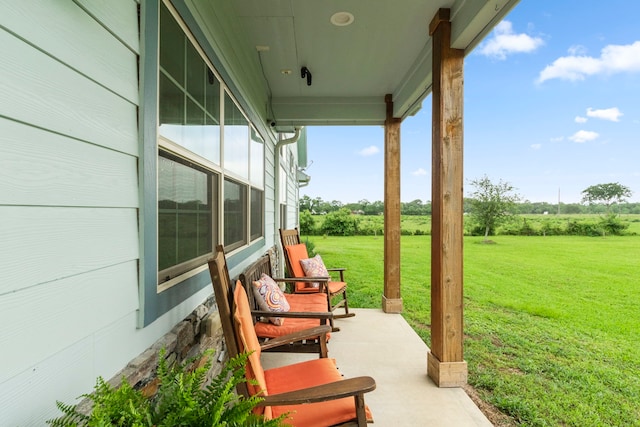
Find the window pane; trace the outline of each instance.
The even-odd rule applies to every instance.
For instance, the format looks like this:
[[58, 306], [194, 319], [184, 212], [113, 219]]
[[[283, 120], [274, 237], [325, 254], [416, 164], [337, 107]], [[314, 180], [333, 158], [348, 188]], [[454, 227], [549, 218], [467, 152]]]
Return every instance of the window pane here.
[[252, 185], [263, 188], [264, 184], [264, 145], [263, 141], [257, 133], [251, 128], [251, 133], [250, 158], [251, 162], [250, 167], [250, 181]]
[[[159, 271], [165, 271], [212, 252], [213, 244], [213, 204], [211, 175], [203, 171], [196, 169], [164, 156], [159, 156], [158, 173], [158, 227]], [[168, 279], [193, 267], [186, 266], [182, 271], [167, 273]]]
[[249, 128], [248, 123], [238, 108], [228, 95], [225, 95], [224, 132], [224, 168], [229, 171], [234, 173], [243, 178], [249, 179], [249, 171], [248, 167], [249, 161]]
[[247, 211], [246, 200], [246, 186], [240, 184], [229, 180], [224, 180], [224, 245], [227, 250], [232, 250], [242, 245], [247, 241], [246, 234]]
[[253, 188], [251, 190], [251, 241], [263, 236], [263, 192], [257, 189]]
[[205, 84], [206, 66], [202, 58], [193, 45], [189, 42], [187, 42], [187, 59], [186, 57], [187, 66], [186, 73], [187, 71], [186, 88], [188, 93], [192, 99], [204, 108], [205, 102]]
[[184, 85], [185, 41], [186, 37], [176, 21], [166, 7], [161, 2], [160, 25], [160, 67], [164, 69], [171, 77], [181, 85]]
[[159, 79], [160, 92], [159, 97], [159, 122], [160, 126], [159, 131], [162, 136], [179, 144], [182, 144], [182, 128], [184, 121], [185, 108], [184, 97], [184, 93], [181, 88], [174, 83], [164, 72], [161, 72]]
[[205, 136], [207, 143], [202, 154], [205, 158], [220, 166], [220, 83], [211, 70], [207, 69], [207, 80], [205, 86], [205, 108], [206, 112], [205, 121]]
[[162, 6], [161, 35], [161, 58], [159, 106], [159, 134], [165, 138], [218, 165], [220, 164], [220, 102], [220, 83], [215, 76], [208, 68], [205, 61], [184, 34], [165, 6]]

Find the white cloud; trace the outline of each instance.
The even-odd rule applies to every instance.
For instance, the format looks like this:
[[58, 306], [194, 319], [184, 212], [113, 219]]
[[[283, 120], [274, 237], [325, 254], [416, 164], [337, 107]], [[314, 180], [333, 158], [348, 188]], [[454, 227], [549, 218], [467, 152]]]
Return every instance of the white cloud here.
[[516, 34], [514, 33], [511, 21], [501, 21], [495, 28], [490, 39], [479, 47], [479, 53], [489, 57], [493, 57], [502, 60], [506, 59], [508, 54], [517, 53], [526, 53], [534, 51], [544, 43], [542, 39], [537, 37], [532, 37], [524, 33]]
[[371, 156], [376, 154], [380, 151], [378, 147], [376, 146], [369, 146], [359, 151], [358, 154], [362, 156]]
[[615, 122], [618, 122], [620, 117], [624, 114], [616, 107], [611, 108], [595, 110], [591, 108], [588, 108], [586, 113], [588, 117], [592, 117]]
[[586, 55], [587, 51], [587, 47], [580, 45], [572, 45], [568, 50], [569, 54], [572, 56], [582, 56]]
[[587, 122], [588, 119], [586, 117], [576, 116], [574, 120], [575, 120], [576, 123], [583, 123]]
[[582, 143], [594, 140], [599, 137], [599, 134], [595, 132], [591, 131], [580, 130], [573, 135], [569, 137], [569, 139], [577, 143]]
[[411, 175], [416, 176], [425, 176], [427, 175], [427, 171], [423, 168], [419, 168], [411, 173], [413, 174]]
[[532, 144], [531, 147], [533, 150], [537, 150], [541, 149], [542, 145], [542, 144], [537, 143], [539, 144]]
[[554, 137], [550, 138], [550, 141], [553, 142], [560, 142], [564, 140], [564, 137], [562, 136], [558, 137]]
[[586, 76], [601, 74], [612, 74], [622, 72], [636, 72], [640, 71], [640, 41], [637, 41], [629, 45], [608, 45], [601, 50], [600, 57], [596, 58], [584, 55], [583, 50], [573, 47], [569, 49], [569, 55], [557, 59], [541, 71], [537, 80], [538, 83], [555, 78], [573, 81], [584, 80]]

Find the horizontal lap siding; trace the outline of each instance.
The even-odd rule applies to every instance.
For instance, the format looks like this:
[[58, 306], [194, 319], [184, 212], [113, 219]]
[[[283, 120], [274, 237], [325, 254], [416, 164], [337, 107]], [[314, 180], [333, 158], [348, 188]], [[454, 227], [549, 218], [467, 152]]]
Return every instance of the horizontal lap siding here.
[[[0, 43], [3, 59], [0, 63], [0, 91], [3, 95], [0, 99], [0, 116], [25, 123], [63, 135], [132, 155], [137, 155], [137, 112], [136, 105], [100, 85], [66, 65], [61, 63], [8, 32], [0, 30]], [[86, 61], [92, 61], [91, 57], [85, 57]], [[137, 79], [134, 72], [130, 78]]]
[[[52, 354], [60, 351], [89, 336], [114, 321], [137, 309], [137, 282], [136, 278], [137, 264], [134, 260], [51, 282], [14, 293], [4, 294], [0, 300], [3, 309], [0, 315], [0, 345], [6, 349], [8, 344], [17, 351], [6, 352], [3, 356], [3, 372], [0, 381], [4, 381], [24, 370], [25, 366], [32, 366], [40, 362], [43, 350]], [[23, 315], [25, 307], [30, 307], [28, 311], [32, 316]]]
[[269, 248], [279, 242], [279, 237], [273, 232], [277, 230], [275, 226], [275, 180], [274, 169], [275, 159], [275, 145], [267, 140], [265, 143], [265, 223], [265, 236], [267, 240], [266, 244]]
[[0, 283], [0, 300], [6, 294], [38, 286], [48, 286], [47, 282], [51, 282], [138, 258], [137, 214], [135, 209], [103, 209], [93, 208], [22, 206], [0, 206], [0, 242], [13, 242], [10, 244], [0, 243], [0, 257], [3, 261], [3, 279]]
[[[55, 400], [73, 401], [78, 395], [91, 391], [97, 375], [110, 377], [171, 327], [169, 320], [159, 327], [137, 330], [139, 238], [138, 233], [138, 147], [137, 106], [139, 102], [137, 66], [138, 43], [137, 2], [133, 0], [101, 1], [72, 1], [0, 0], [0, 183], [0, 253], [4, 273], [0, 285], [0, 346], [5, 350], [0, 369], [0, 425], [40, 425], [56, 413]], [[126, 345], [108, 339], [115, 347], [104, 348], [104, 336], [119, 336]]]
[[114, 151], [10, 120], [0, 118], [0, 183], [0, 203], [10, 205], [80, 206], [105, 207], [121, 207], [138, 208], [137, 174], [137, 156]]
[[[80, 7], [69, 1], [66, 7], [61, 7], [59, 2], [36, 0], [9, 1], [1, 7], [3, 12], [0, 16], [0, 25], [61, 63], [105, 87], [128, 100], [133, 104], [138, 104], [138, 95], [137, 80], [130, 78], [137, 73], [137, 55], [139, 47], [130, 33], [135, 32], [137, 41], [137, 6], [134, 1], [124, 0], [105, 2], [87, 1], [86, 6], [105, 22], [99, 22]], [[129, 47], [115, 37], [108, 29], [113, 28], [115, 35], [125, 37], [133, 46]], [[114, 23], [118, 25], [110, 28], [107, 26]], [[114, 7], [117, 2], [120, 7]]]

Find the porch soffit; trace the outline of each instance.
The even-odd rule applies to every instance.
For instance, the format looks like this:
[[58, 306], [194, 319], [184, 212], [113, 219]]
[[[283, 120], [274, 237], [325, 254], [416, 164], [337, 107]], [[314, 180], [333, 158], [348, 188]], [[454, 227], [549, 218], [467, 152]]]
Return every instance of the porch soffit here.
[[[420, 0], [384, 1], [373, 4], [368, 0], [234, 0], [232, 9], [225, 6], [218, 9], [234, 16], [216, 16], [216, 22], [234, 21], [234, 25], [225, 25], [225, 38], [231, 42], [234, 50], [222, 53], [231, 66], [231, 77], [240, 82], [251, 81], [254, 86], [261, 86], [270, 98], [266, 110], [267, 119], [275, 121], [278, 129], [285, 130], [294, 126], [317, 125], [382, 125], [386, 116], [384, 96], [389, 93], [393, 95], [395, 117], [404, 118], [417, 112], [423, 99], [430, 93], [432, 56], [429, 23], [439, 8], [451, 8], [452, 47], [462, 49], [468, 54], [516, 4], [519, 0]], [[330, 21], [332, 14], [343, 11], [351, 13], [355, 19], [351, 25], [335, 26]], [[307, 67], [312, 75], [312, 84], [308, 87], [306, 78], [301, 78], [301, 67]], [[199, 8], [199, 2], [193, 1], [190, 7]], [[217, 9], [209, 6], [209, 13]], [[245, 60], [253, 63], [242, 65]]]

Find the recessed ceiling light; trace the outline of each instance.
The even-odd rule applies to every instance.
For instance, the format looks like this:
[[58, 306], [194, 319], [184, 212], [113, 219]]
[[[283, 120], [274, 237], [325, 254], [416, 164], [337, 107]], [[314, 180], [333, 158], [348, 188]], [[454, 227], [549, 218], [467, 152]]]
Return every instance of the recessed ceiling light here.
[[353, 23], [355, 19], [353, 15], [351, 13], [347, 12], [337, 12], [331, 16], [330, 20], [333, 25], [340, 26], [345, 26], [349, 25]]
[[282, 69], [281, 72], [283, 75], [288, 75], [292, 74], [292, 70], [290, 69]]

